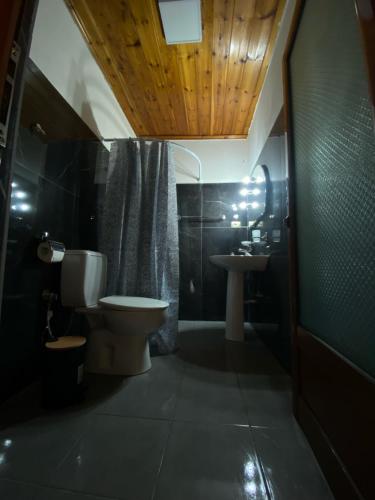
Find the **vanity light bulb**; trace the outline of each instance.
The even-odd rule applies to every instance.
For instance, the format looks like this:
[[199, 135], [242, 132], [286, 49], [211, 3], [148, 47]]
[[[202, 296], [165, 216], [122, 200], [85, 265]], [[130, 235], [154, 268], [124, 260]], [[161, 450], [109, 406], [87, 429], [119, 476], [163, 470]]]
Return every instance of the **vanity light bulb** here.
[[30, 205], [25, 203], [22, 203], [18, 205], [18, 208], [23, 212], [25, 212], [30, 211], [31, 207]]
[[255, 209], [259, 207], [259, 203], [257, 202], [252, 202], [251, 205], [252, 208]]
[[252, 190], [251, 193], [251, 194], [256, 196], [260, 194], [261, 193], [260, 189], [256, 188]]
[[238, 220], [239, 219], [239, 215], [237, 213], [233, 215], [233, 219]]
[[232, 204], [232, 209], [233, 211], [237, 211], [238, 209], [236, 204]]
[[242, 183], [247, 185], [248, 184], [250, 183], [250, 178], [249, 176], [245, 176], [242, 180]]
[[18, 187], [18, 184], [16, 182], [12, 182], [11, 185], [12, 188], [14, 188]]
[[246, 196], [248, 194], [248, 190], [245, 188], [244, 188], [240, 190], [240, 195], [242, 196]]
[[17, 191], [14, 193], [14, 197], [18, 199], [25, 199], [27, 197], [27, 193], [23, 191]]
[[239, 204], [239, 208], [241, 209], [245, 209], [247, 208], [247, 204], [246, 202], [242, 202]]
[[261, 177], [256, 177], [255, 182], [258, 184], [260, 184], [264, 182], [264, 179]]

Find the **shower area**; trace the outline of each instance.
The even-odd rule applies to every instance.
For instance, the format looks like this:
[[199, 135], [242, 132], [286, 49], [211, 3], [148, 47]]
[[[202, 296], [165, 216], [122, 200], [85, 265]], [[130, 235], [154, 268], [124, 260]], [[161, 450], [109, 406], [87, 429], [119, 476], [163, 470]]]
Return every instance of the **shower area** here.
[[[287, 278], [287, 227], [284, 220], [287, 215], [287, 182], [285, 164], [285, 145], [283, 135], [269, 138], [258, 162], [258, 166], [247, 170], [244, 176], [237, 175], [238, 182], [222, 182], [217, 174], [217, 182], [200, 182], [192, 175], [188, 182], [177, 182], [180, 281], [179, 286], [179, 319], [190, 321], [226, 321], [227, 271], [213, 264], [208, 257], [215, 255], [240, 254], [244, 249], [246, 242], [251, 242], [251, 253], [270, 255], [266, 272], [249, 272], [245, 274], [244, 295], [244, 317], [246, 322], [250, 321], [257, 332], [286, 367], [290, 365], [290, 349]], [[177, 174], [187, 164], [176, 151], [175, 167]], [[206, 165], [203, 161], [202, 172], [206, 173]]]
[[243, 185], [239, 183], [211, 183], [177, 184], [177, 195], [179, 222], [180, 278], [180, 298], [179, 319], [186, 320], [225, 321], [227, 271], [213, 265], [209, 260], [209, 255], [237, 253], [242, 241], [248, 241], [248, 215], [246, 210], [240, 210], [234, 213], [238, 216], [233, 220], [233, 206], [239, 206], [244, 199], [240, 192]]

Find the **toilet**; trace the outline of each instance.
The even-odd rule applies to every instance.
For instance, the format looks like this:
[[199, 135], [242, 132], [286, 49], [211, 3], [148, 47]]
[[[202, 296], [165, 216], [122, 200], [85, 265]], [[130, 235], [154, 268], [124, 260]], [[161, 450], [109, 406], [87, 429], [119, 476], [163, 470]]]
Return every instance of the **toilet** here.
[[88, 372], [123, 375], [136, 375], [151, 369], [151, 364], [148, 340], [148, 334], [160, 328], [167, 319], [167, 311], [169, 304], [163, 301], [144, 297], [118, 296], [103, 296], [106, 287], [107, 259], [105, 255], [97, 252], [85, 250], [67, 250], [62, 263], [61, 286], [61, 298], [63, 306], [72, 308], [86, 316], [90, 329], [86, 365]]

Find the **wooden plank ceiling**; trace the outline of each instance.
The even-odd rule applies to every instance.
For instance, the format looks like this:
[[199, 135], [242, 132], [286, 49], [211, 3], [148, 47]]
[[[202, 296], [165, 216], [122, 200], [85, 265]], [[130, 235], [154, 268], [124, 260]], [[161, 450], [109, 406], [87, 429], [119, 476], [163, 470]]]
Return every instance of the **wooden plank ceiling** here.
[[241, 138], [246, 136], [269, 62], [285, 0], [202, 0], [203, 39], [201, 43], [191, 44], [167, 45], [164, 38], [156, 0], [66, 0], [68, 5], [86, 38], [98, 63], [105, 75], [137, 136], [165, 138]]

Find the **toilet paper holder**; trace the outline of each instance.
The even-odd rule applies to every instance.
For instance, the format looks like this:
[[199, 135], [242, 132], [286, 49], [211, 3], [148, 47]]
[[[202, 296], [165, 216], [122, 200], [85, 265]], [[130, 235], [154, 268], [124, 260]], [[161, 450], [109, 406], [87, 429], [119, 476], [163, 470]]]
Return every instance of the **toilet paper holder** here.
[[40, 242], [37, 249], [37, 254], [40, 260], [46, 263], [56, 263], [62, 261], [65, 253], [65, 244], [60, 242], [51, 240], [48, 232], [43, 232], [40, 238], [39, 237]]

